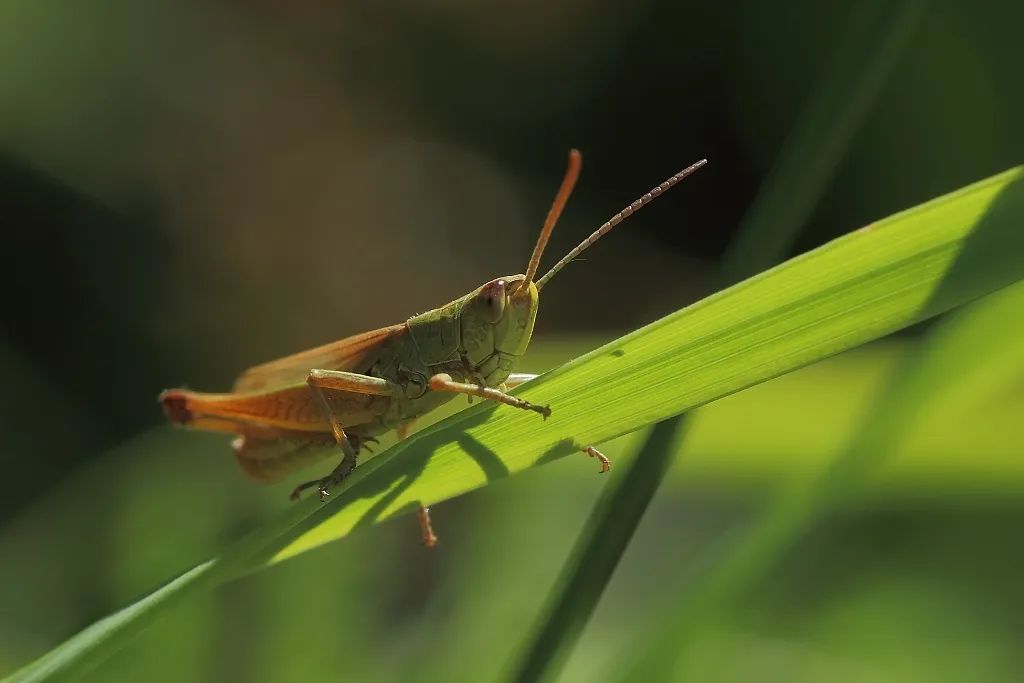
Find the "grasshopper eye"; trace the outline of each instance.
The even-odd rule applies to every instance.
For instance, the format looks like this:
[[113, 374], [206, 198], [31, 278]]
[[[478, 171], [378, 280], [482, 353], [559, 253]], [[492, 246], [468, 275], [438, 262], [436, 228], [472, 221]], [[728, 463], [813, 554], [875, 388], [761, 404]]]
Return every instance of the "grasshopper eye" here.
[[482, 288], [478, 296], [478, 306], [481, 312], [488, 321], [492, 323], [496, 323], [501, 320], [504, 312], [506, 301], [506, 283], [502, 280], [497, 280], [487, 284]]

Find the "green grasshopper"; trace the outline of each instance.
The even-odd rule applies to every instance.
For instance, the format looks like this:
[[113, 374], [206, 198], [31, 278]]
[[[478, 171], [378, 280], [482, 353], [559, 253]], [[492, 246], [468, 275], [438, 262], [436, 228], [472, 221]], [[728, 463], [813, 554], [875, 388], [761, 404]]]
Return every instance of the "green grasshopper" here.
[[[412, 422], [460, 394], [491, 400], [548, 417], [551, 410], [506, 393], [535, 376], [513, 372], [531, 339], [542, 289], [564, 266], [625, 219], [707, 162], [702, 159], [676, 174], [620, 211], [535, 281], [544, 248], [580, 174], [581, 160], [578, 150], [570, 150], [567, 172], [548, 214], [524, 274], [496, 278], [445, 306], [409, 318], [404, 323], [371, 331], [250, 368], [237, 379], [231, 393], [202, 393], [179, 389], [166, 390], [159, 396], [170, 422], [191, 428], [236, 434], [232, 449], [243, 470], [255, 479], [269, 484], [318, 460], [323, 454], [322, 444], [336, 442], [343, 459], [327, 476], [298, 485], [291, 496], [294, 500], [307, 488], [316, 487], [323, 502], [356, 466], [359, 451], [376, 436], [395, 430], [404, 439]], [[427, 509], [421, 506], [419, 516], [426, 545], [436, 544]], [[610, 469], [608, 458], [591, 446], [583, 451], [600, 462], [602, 473]]]

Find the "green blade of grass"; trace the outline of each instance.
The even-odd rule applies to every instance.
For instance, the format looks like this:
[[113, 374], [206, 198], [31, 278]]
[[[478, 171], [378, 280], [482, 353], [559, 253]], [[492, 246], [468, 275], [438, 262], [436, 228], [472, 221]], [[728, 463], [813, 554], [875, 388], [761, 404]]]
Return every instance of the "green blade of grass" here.
[[[826, 462], [833, 461], [863, 427], [863, 419], [906, 361], [921, 353], [919, 343], [882, 343], [830, 359], [715, 402], [696, 413], [665, 484], [677, 494], [714, 492], [726, 498], [759, 499], [780, 482], [813, 476]], [[1024, 481], [1024, 464], [1017, 445], [1024, 442], [1024, 393], [1019, 389], [1024, 367], [1024, 346], [1009, 345], [1000, 352], [980, 337], [977, 344], [963, 343], [964, 355], [951, 358], [948, 375], [957, 385], [957, 392], [944, 392], [928, 401], [927, 413], [915, 423], [902, 446], [893, 443], [883, 464], [849, 503], [856, 506], [889, 505], [923, 496], [931, 500], [1016, 498]], [[1024, 322], [1002, 317], [1002, 331], [1010, 340], [1024, 338]], [[1006, 296], [1024, 286], [1019, 283], [992, 296]], [[968, 361], [980, 364], [967, 369]]]
[[[777, 263], [787, 253], [826, 189], [848, 145], [896, 61], [915, 32], [926, 3], [921, 0], [906, 0], [886, 5], [863, 3], [856, 5], [831, 62], [825, 69], [782, 148], [782, 153], [758, 193], [723, 261], [718, 282], [732, 283]], [[540, 627], [533, 633], [515, 676], [516, 680], [530, 681], [556, 677], [593, 611], [676, 454], [667, 435], [685, 432], [688, 415], [679, 415], [656, 429], [642, 449], [644, 456], [630, 463], [624, 476], [603, 493], [573, 549], [552, 594]]]
[[620, 479], [598, 499], [556, 582], [541, 626], [532, 635], [527, 653], [514, 677], [515, 681], [534, 681], [555, 678], [589, 620], [623, 553], [678, 452], [678, 442], [688, 426], [685, 414], [656, 424], [641, 448], [642, 463], [634, 462], [624, 477]]
[[[482, 486], [491, 481], [570, 454], [587, 463], [578, 448], [622, 435], [938, 314], [1024, 278], [1024, 174], [1019, 167], [878, 222], [712, 296], [543, 375], [515, 392], [532, 401], [553, 406], [553, 415], [545, 422], [533, 414], [479, 404], [421, 431], [358, 468], [342, 490], [324, 505], [308, 498], [230, 548], [195, 578], [175, 581], [142, 601], [148, 619], [181, 597], [342, 537], [355, 528], [412, 511], [417, 503], [435, 503]], [[132, 606], [80, 633], [16, 674], [12, 680], [51, 680], [78, 672], [85, 662], [95, 663], [119, 649], [144, 625]]]
[[867, 477], [901, 448], [914, 427], [952, 401], [968, 404], [995, 398], [1024, 370], [1024, 353], [1019, 340], [1024, 327], [1024, 283], [1020, 281], [945, 319], [915, 353], [898, 367], [843, 451], [814, 476], [799, 479], [779, 493], [772, 503], [745, 527], [723, 539], [721, 543], [692, 564], [700, 569], [686, 578], [680, 595], [670, 602], [678, 606], [672, 616], [660, 622], [659, 635], [636, 638], [635, 647], [625, 649], [633, 654], [620, 680], [671, 680], [697, 634], [715, 626], [742, 595], [775, 564], [824, 510], [837, 506], [856, 495]]

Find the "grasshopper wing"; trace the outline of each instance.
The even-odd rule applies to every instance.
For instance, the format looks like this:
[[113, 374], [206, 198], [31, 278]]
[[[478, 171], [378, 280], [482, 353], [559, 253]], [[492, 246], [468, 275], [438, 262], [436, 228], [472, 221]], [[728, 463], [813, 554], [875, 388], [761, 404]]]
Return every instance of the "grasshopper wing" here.
[[238, 377], [232, 389], [236, 392], [248, 392], [268, 390], [283, 386], [304, 383], [311, 369], [326, 369], [361, 373], [369, 369], [391, 343], [406, 334], [408, 329], [404, 323], [363, 333], [249, 368]]

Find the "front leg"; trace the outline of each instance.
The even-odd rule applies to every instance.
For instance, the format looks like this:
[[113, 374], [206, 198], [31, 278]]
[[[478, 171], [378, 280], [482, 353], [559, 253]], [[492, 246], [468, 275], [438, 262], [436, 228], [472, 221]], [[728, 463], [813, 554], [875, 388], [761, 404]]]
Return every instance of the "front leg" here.
[[505, 404], [513, 407], [536, 412], [546, 418], [550, 416], [551, 411], [549, 406], [539, 406], [508, 394], [498, 389], [478, 384], [468, 384], [454, 381], [450, 375], [444, 373], [440, 373], [431, 377], [428, 382], [429, 389], [436, 391], [443, 391], [479, 397]]

